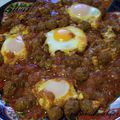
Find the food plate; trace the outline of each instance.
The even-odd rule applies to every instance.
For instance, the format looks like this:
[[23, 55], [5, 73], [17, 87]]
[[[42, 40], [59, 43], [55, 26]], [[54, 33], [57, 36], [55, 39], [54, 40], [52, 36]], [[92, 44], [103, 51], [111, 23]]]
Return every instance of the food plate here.
[[[21, 36], [22, 34], [26, 39], [30, 38], [27, 35], [29, 31], [27, 27], [21, 25], [16, 27], [8, 33], [4, 33], [5, 40], [8, 36], [8, 39], [4, 43], [1, 49], [1, 53], [4, 58], [4, 62], [7, 66], [3, 65], [3, 68], [1, 69], [1, 73], [6, 71], [6, 75], [3, 75], [4, 81], [5, 85], [4, 90], [3, 100], [10, 99], [10, 105], [18, 111], [20, 111], [16, 113], [22, 118], [19, 119], [32, 119], [29, 117], [39, 118], [38, 116], [49, 116], [51, 120], [55, 119], [56, 120], [63, 115], [63, 111], [60, 110], [64, 108], [64, 113], [66, 117], [72, 120], [74, 119], [87, 120], [95, 119], [100, 120], [104, 119], [109, 120], [119, 119], [120, 113], [119, 109], [120, 101], [119, 97], [111, 104], [107, 108], [107, 110], [102, 107], [99, 106], [99, 102], [101, 102], [105, 105], [103, 101], [102, 94], [97, 91], [96, 88], [92, 88], [98, 85], [97, 83], [94, 83], [92, 79], [99, 81], [106, 80], [108, 85], [109, 82], [113, 81], [112, 77], [116, 80], [119, 80], [116, 78], [119, 74], [117, 73], [119, 68], [116, 67], [116, 62], [110, 63], [110, 68], [104, 68], [108, 61], [101, 60], [100, 67], [95, 55], [92, 57], [93, 67], [96, 71], [91, 74], [92, 78], [88, 79], [89, 83], [82, 84], [87, 88], [85, 89], [78, 89], [78, 83], [79, 85], [90, 75], [86, 75], [86, 71], [85, 66], [80, 67], [76, 67], [81, 65], [77, 63], [81, 60], [82, 53], [83, 54], [89, 55], [83, 51], [87, 49], [91, 55], [93, 51], [88, 49], [88, 43], [92, 41], [87, 41], [85, 34], [89, 33], [94, 35], [96, 32], [98, 36], [99, 35], [97, 31], [98, 24], [101, 14], [97, 8], [92, 8], [95, 12], [92, 19], [83, 17], [84, 22], [78, 23], [79, 16], [76, 19], [75, 13], [80, 12], [74, 9], [75, 7], [78, 8], [82, 5], [76, 3], [71, 6], [71, 5], [63, 1], [59, 4], [56, 3], [63, 13], [61, 6], [65, 4], [69, 15], [68, 17], [65, 12], [66, 18], [64, 21], [59, 18], [52, 19], [52, 21], [45, 21], [45, 14], [49, 13], [46, 9], [53, 5], [51, 3], [44, 5], [45, 9], [41, 7], [45, 4], [43, 3], [39, 3], [43, 5], [35, 12], [38, 20], [44, 19], [40, 25], [38, 22], [39, 29], [34, 28], [34, 24], [39, 21], [33, 21], [28, 24], [26, 21], [30, 19], [34, 18], [34, 14], [27, 9], [33, 4], [24, 2], [18, 2], [11, 4], [4, 9], [2, 20], [2, 24], [4, 25], [10, 16], [17, 15], [16, 12], [21, 14], [20, 18], [20, 22], [26, 25], [33, 24], [32, 28], [29, 28], [31, 30], [29, 34], [33, 32], [33, 38], [39, 37], [38, 38], [45, 35], [41, 32], [40, 32], [41, 36], [34, 36], [37, 32], [41, 31], [41, 30], [45, 32], [47, 38], [45, 44], [39, 51], [45, 50], [43, 53], [36, 53], [36, 55], [30, 57], [28, 63], [25, 61], [27, 53], [24, 42]], [[15, 36], [16, 40], [11, 44], [18, 44], [19, 49], [23, 48], [22, 52], [18, 52], [15, 56], [11, 57], [6, 56], [4, 48], [12, 41]], [[110, 26], [108, 26], [108, 30], [106, 33], [104, 29], [100, 28], [104, 32], [100, 32], [105, 41], [104, 44], [111, 42], [116, 37]], [[120, 94], [110, 85], [110, 87], [104, 84], [103, 89], [99, 89], [106, 95], [113, 97], [111, 94], [115, 94], [109, 89], [113, 89], [118, 96]], [[48, 17], [53, 17], [53, 18], [57, 15], [62, 14], [57, 10], [58, 8], [51, 11]], [[72, 38], [71, 43], [75, 45], [69, 48], [72, 49], [72, 53], [69, 49], [63, 46]], [[27, 110], [27, 118], [24, 118], [24, 110], [31, 106], [29, 105], [31, 104], [37, 106], [31, 110]], [[11, 108], [6, 112], [7, 114], [11, 113], [13, 118], [17, 119], [12, 108]], [[79, 109], [79, 105], [78, 100], [80, 100], [80, 114], [77, 119], [75, 115]], [[40, 106], [47, 111], [48, 114], [39, 112]], [[79, 42], [79, 38], [81, 33], [82, 37], [82, 45], [76, 46]], [[84, 8], [89, 8], [91, 11], [90, 3], [83, 5], [83, 1], [82, 6]], [[19, 87], [18, 91], [15, 90], [18, 85], [22, 87], [26, 85], [29, 88], [25, 89], [27, 88], [22, 89]], [[95, 91], [96, 96], [92, 98], [91, 88]], [[35, 49], [40, 47], [37, 43], [31, 43], [37, 45], [30, 48]], [[117, 59], [115, 54], [111, 57], [106, 54], [110, 59]], [[15, 79], [14, 85], [8, 76], [8, 75]], [[28, 74], [29, 85], [28, 82], [24, 83], [24, 80]], [[6, 104], [1, 101], [2, 107], [7, 108]], [[88, 64], [87, 58], [84, 56], [84, 61], [86, 61], [84, 65]], [[120, 29], [113, 25], [115, 32]], [[27, 12], [24, 14], [31, 14], [26, 16], [26, 20], [23, 16], [24, 12]], [[110, 31], [111, 34], [110, 39], [106, 38]], [[87, 29], [83, 26], [80, 26], [84, 23], [88, 27]], [[104, 49], [103, 53], [107, 51], [108, 55], [110, 50]], [[35, 98], [34, 97], [38, 100], [37, 105], [34, 102]], [[55, 37], [58, 41], [50, 41]], [[51, 63], [55, 60], [54, 64], [51, 69]], [[33, 83], [36, 82], [36, 83], [33, 87], [29, 87]], [[104, 69], [107, 75], [100, 71]], [[3, 85], [3, 80], [0, 84], [2, 89]], [[71, 26], [66, 27], [69, 21]], [[55, 28], [61, 26], [64, 28], [55, 29]], [[16, 31], [20, 33], [18, 35], [16, 38]], [[57, 44], [60, 42], [65, 42], [65, 44]], [[86, 68], [92, 71], [91, 66], [87, 65], [91, 68]], [[53, 70], [51, 78], [50, 76], [51, 70]], [[15, 76], [19, 73], [19, 79]], [[58, 116], [54, 115], [58, 110]], [[66, 68], [61, 61], [65, 62]], [[37, 81], [37, 80], [40, 76], [41, 81]], [[90, 28], [92, 32], [86, 31]], [[48, 53], [47, 45], [49, 45], [49, 51]], [[108, 96], [106, 100], [112, 99]], [[41, 10], [43, 9], [42, 13], [38, 14]], [[111, 49], [114, 54], [115, 49]], [[40, 58], [44, 59], [41, 63]], [[93, 107], [98, 108], [94, 111]], [[93, 13], [89, 13], [90, 17]], [[114, 72], [113, 66], [116, 68]], [[70, 75], [74, 72], [74, 76]], [[74, 77], [75, 81], [72, 81], [73, 77]], [[16, 92], [15, 96], [12, 92]], [[12, 100], [11, 99], [11, 94], [13, 95]], [[56, 24], [56, 19], [59, 21]], [[9, 33], [12, 38], [9, 38]], [[108, 75], [109, 73], [113, 75], [111, 76]], [[78, 80], [78, 77], [83, 78]], [[86, 91], [83, 91], [88, 88], [90, 88]], [[102, 8], [107, 7], [103, 5]], [[26, 29], [24, 31], [21, 27]], [[21, 60], [16, 62], [19, 58]], [[102, 75], [101, 79], [98, 77]], [[8, 89], [11, 85], [13, 87]], [[109, 94], [104, 91], [110, 92]], [[99, 101], [96, 97], [100, 98]], [[71, 22], [69, 19], [71, 16]], [[46, 57], [50, 58], [46, 60]], [[38, 68], [42, 70], [40, 72]], [[108, 81], [106, 79], [110, 79], [110, 81]], [[62, 40], [59, 39], [61, 36]], [[53, 61], [51, 61], [51, 56], [52, 58]], [[108, 77], [105, 79], [104, 76]], [[101, 82], [98, 84], [102, 85]], [[35, 8], [39, 6], [34, 6]], [[97, 16], [95, 15], [97, 11]], [[9, 22], [8, 26], [11, 24]], [[77, 64], [75, 67], [75, 62]], [[85, 71], [81, 73], [80, 71]], [[115, 84], [115, 86], [120, 87]], [[86, 96], [90, 94], [91, 96]], [[23, 107], [25, 103], [25, 108]], [[91, 109], [88, 107], [90, 105]], [[96, 110], [98, 111], [96, 115]], [[2, 119], [7, 119], [6, 117]], [[33, 40], [36, 42], [36, 39]], [[13, 69], [13, 72], [10, 70]], [[34, 78], [36, 81], [33, 81]], [[95, 6], [97, 6], [95, 2]], [[71, 12], [75, 12], [74, 14]], [[43, 28], [47, 28], [47, 30]], [[0, 39], [4, 39], [3, 37]], [[102, 46], [102, 44], [98, 42]], [[63, 52], [58, 51], [61, 50]], [[9, 54], [12, 56], [13, 54]], [[59, 68], [56, 66], [60, 66]], [[26, 104], [29, 102], [30, 104]], [[53, 108], [51, 107], [53, 104]], [[34, 10], [33, 8], [30, 9]], [[87, 22], [84, 21], [87, 20]], [[59, 52], [55, 53], [57, 51]], [[31, 72], [34, 71], [34, 73]], [[47, 72], [47, 74], [44, 73]]]

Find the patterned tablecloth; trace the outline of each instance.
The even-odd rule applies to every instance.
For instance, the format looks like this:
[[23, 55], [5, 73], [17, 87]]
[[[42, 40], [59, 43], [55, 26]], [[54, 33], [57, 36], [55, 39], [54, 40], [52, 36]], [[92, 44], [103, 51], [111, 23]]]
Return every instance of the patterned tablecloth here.
[[0, 7], [4, 5], [6, 3], [12, 0], [0, 0]]

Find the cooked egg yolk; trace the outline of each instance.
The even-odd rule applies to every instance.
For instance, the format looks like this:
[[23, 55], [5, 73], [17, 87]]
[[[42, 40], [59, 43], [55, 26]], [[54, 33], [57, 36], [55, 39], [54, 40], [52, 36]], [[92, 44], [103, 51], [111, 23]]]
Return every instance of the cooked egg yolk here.
[[46, 109], [47, 111], [52, 105], [56, 105], [63, 106], [66, 100], [68, 100], [70, 98], [77, 98], [78, 96], [76, 90], [75, 90], [73, 85], [66, 80], [61, 79], [59, 78], [55, 78], [57, 79], [52, 79], [45, 81], [39, 82], [36, 84], [34, 90], [33, 88], [33, 93], [35, 94], [38, 99], [38, 101], [42, 108]]
[[[43, 86], [45, 91], [46, 90], [54, 94], [55, 98], [57, 99], [64, 96], [65, 95], [66, 95], [69, 90], [69, 84], [67, 82], [63, 81], [58, 81], [60, 82], [56, 81], [54, 81], [50, 80], [42, 84], [42, 88]], [[39, 89], [40, 91], [40, 88]]]
[[10, 41], [6, 44], [7, 46], [6, 50], [11, 51], [9, 52], [16, 53], [21, 51], [21, 50], [24, 46], [23, 40], [22, 42], [20, 35], [18, 38]]
[[63, 42], [61, 41], [68, 41], [74, 37], [74, 35], [71, 31], [64, 29], [58, 29], [60, 30], [56, 30], [54, 33], [54, 36], [55, 40]]
[[85, 16], [90, 14], [90, 7], [87, 6], [83, 4], [79, 4], [79, 5], [74, 6], [72, 9], [74, 13], [78, 16]]
[[[15, 34], [13, 35], [8, 35], [7, 38], [3, 44], [2, 48], [1, 49], [1, 53], [4, 59], [4, 63], [10, 64], [14, 64], [18, 59], [25, 59], [27, 54], [27, 53], [24, 42], [21, 36]], [[11, 57], [11, 56], [12, 53], [12, 56], [15, 56], [13, 57]]]
[[87, 37], [85, 33], [83, 32], [84, 31], [76, 27], [72, 26], [68, 26], [63, 28], [58, 28], [50, 31], [46, 34], [47, 40], [46, 38], [45, 45], [46, 43], [49, 47], [49, 54], [50, 52], [51, 56], [54, 56], [56, 51], [58, 51], [59, 50], [64, 52], [65, 54], [70, 55], [76, 52], [76, 51], [81, 52], [83, 52], [85, 49], [87, 45]]
[[100, 10], [92, 6], [91, 6], [84, 4], [73, 4], [72, 6], [67, 9], [69, 10], [67, 10], [69, 14], [72, 19], [73, 20], [77, 22], [86, 21], [90, 23], [92, 27], [96, 28], [98, 24], [98, 20], [100, 19], [101, 14]]

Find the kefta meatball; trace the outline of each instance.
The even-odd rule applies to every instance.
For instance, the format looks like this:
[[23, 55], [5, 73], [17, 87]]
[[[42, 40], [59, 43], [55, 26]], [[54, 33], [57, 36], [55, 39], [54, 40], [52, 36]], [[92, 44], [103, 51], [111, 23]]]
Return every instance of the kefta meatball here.
[[70, 118], [76, 116], [80, 110], [80, 108], [79, 101], [76, 99], [69, 99], [64, 106], [64, 111], [67, 118]]
[[16, 89], [16, 84], [15, 83], [11, 81], [7, 81], [4, 86], [3, 91], [5, 96], [10, 97], [12, 97], [12, 94], [13, 96]]
[[109, 64], [112, 60], [112, 54], [111, 56], [110, 52], [104, 52], [100, 53], [99, 57], [98, 55], [99, 63], [104, 66], [105, 66]]
[[50, 120], [59, 120], [63, 117], [63, 113], [62, 109], [58, 106], [53, 106], [53, 107], [49, 109], [48, 114]]
[[97, 101], [92, 101], [88, 99], [83, 99], [85, 100], [80, 101], [80, 108], [83, 113], [86, 114], [92, 115], [95, 114], [95, 113], [99, 107], [99, 105], [100, 105], [98, 101], [96, 102]]
[[24, 97], [20, 97], [22, 98], [17, 99], [14, 105], [15, 110], [21, 112], [22, 112], [29, 108], [29, 104], [26, 98]]
[[[35, 104], [35, 99], [33, 95], [29, 93], [30, 94], [23, 97], [18, 97], [20, 98], [16, 99], [14, 106], [15, 110], [21, 112], [25, 111], [30, 108], [34, 106]], [[25, 92], [25, 94], [26, 94], [26, 93]]]
[[80, 67], [76, 68], [76, 69], [73, 74], [73, 76], [77, 81], [77, 83], [80, 83], [88, 79], [89, 75], [88, 71], [84, 68], [83, 67]]

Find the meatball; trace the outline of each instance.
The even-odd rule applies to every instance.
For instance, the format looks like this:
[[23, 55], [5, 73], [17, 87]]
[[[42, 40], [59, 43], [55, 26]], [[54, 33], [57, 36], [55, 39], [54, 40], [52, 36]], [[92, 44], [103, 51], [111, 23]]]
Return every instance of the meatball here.
[[86, 31], [90, 30], [91, 26], [90, 23], [89, 23], [86, 21], [82, 21], [79, 25], [78, 23], [78, 27], [83, 30]]
[[99, 106], [99, 102], [88, 100], [90, 99], [85, 99], [81, 101], [80, 102], [80, 108], [83, 113], [86, 114], [92, 115], [98, 110]]
[[64, 27], [69, 25], [69, 21], [68, 17], [63, 17], [61, 20], [57, 21], [58, 27]]
[[38, 23], [38, 26], [36, 31], [42, 31], [46, 29], [46, 27], [45, 22], [42, 22]]
[[29, 103], [25, 97], [20, 97], [22, 98], [18, 98], [15, 103], [14, 106], [15, 110], [18, 111], [22, 112], [29, 108], [30, 104]]
[[78, 69], [77, 67], [73, 74], [73, 76], [77, 81], [79, 83], [84, 81], [88, 79], [89, 75], [89, 73], [86, 69], [82, 67], [78, 67]]
[[46, 22], [46, 28], [51, 29], [49, 30], [54, 29], [58, 26], [57, 25], [56, 20], [52, 19], [50, 19], [50, 20]]
[[34, 18], [30, 18], [32, 19], [28, 20], [28, 24], [31, 26], [33, 26], [37, 23], [39, 22]]
[[6, 81], [3, 89], [4, 93], [5, 96], [9, 97], [13, 95], [16, 89], [16, 84], [11, 81], [7, 81], [7, 83]]
[[63, 112], [61, 108], [57, 106], [53, 106], [53, 107], [49, 109], [48, 114], [50, 120], [58, 120], [62, 118], [63, 114]]
[[47, 20], [47, 18], [50, 13], [50, 8], [44, 7], [40, 10], [42, 11], [42, 16], [45, 16], [46, 18]]
[[64, 110], [65, 114], [67, 118], [70, 118], [76, 115], [77, 115], [80, 110], [80, 108], [79, 101], [76, 99], [70, 99], [65, 103]]
[[34, 106], [36, 103], [36, 99], [31, 90], [32, 89], [28, 89], [28, 87], [24, 92], [24, 96], [25, 96], [27, 101], [29, 105], [28, 108], [29, 106], [29, 108]]
[[81, 57], [78, 55], [70, 55], [72, 56], [67, 56], [64, 62], [64, 64], [68, 67], [74, 68], [78, 67], [81, 63]]
[[102, 6], [102, 0], [93, 0], [92, 6], [93, 5], [95, 7], [100, 8], [98, 7]]
[[[93, 86], [93, 85], [99, 88], [99, 85], [101, 85], [105, 83], [107, 79], [106, 75], [104, 71], [97, 71], [93, 73], [92, 72], [89, 80], [88, 79], [88, 84], [91, 86]], [[92, 85], [90, 85], [90, 84], [91, 84]]]
[[40, 80], [40, 72], [39, 71], [37, 72], [31, 73], [28, 77], [28, 82], [31, 86], [32, 85], [34, 84], [39, 81], [37, 80]]
[[98, 57], [99, 63], [104, 66], [108, 65], [112, 60], [112, 55], [108, 52], [101, 52], [99, 56]]

